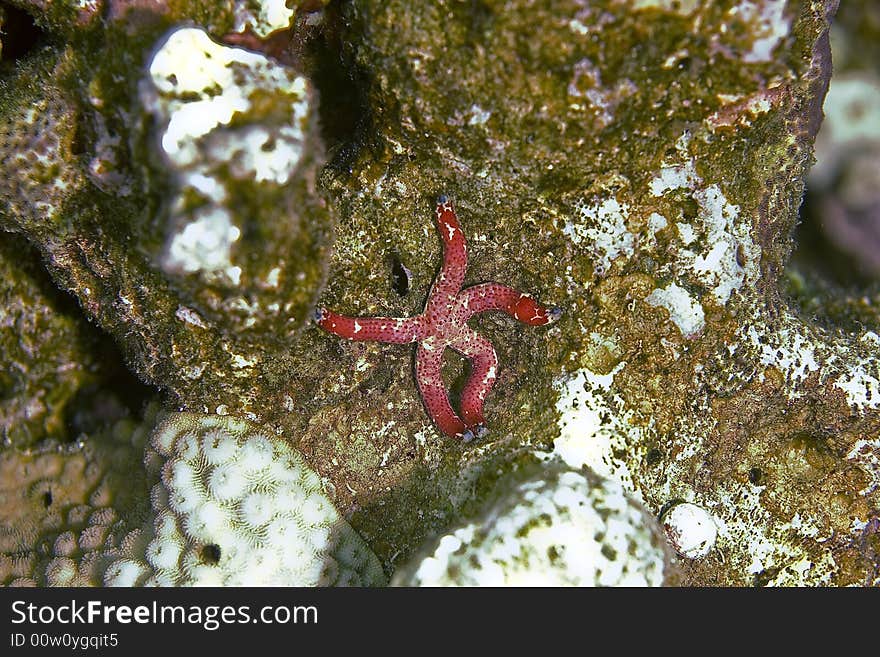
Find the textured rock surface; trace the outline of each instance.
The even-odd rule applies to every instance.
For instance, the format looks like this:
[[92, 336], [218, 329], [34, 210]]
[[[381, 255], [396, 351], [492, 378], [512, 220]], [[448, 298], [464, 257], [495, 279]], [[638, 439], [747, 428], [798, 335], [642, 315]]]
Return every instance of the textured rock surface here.
[[[219, 126], [208, 135], [178, 133], [176, 149], [201, 152], [199, 164], [169, 160], [161, 138], [175, 108], [170, 88], [158, 94], [159, 69], [147, 70], [172, 25], [184, 19], [200, 18], [218, 38], [233, 27], [233, 4], [191, 2], [172, 8], [161, 4], [134, 11], [124, 3], [114, 5], [108, 21], [71, 26], [53, 14], [37, 21], [52, 32], [72, 31], [64, 45], [38, 45], [5, 73], [6, 83], [0, 98], [0, 158], [11, 175], [0, 183], [1, 227], [24, 234], [39, 250], [56, 283], [77, 297], [86, 314], [118, 340], [132, 369], [146, 381], [162, 388], [182, 405], [205, 411], [219, 407], [256, 416], [281, 405], [255, 401], [280, 395], [276, 385], [291, 369], [287, 353], [305, 326], [323, 279], [330, 226], [329, 210], [316, 188], [316, 175], [324, 159], [314, 99], [305, 79], [289, 66], [272, 63], [265, 55], [202, 40], [216, 53], [229, 53], [226, 66], [196, 68], [186, 81], [192, 94], [225, 81], [236, 102], [226, 104]], [[176, 237], [197, 221], [200, 212], [229, 223], [224, 239], [199, 242], [177, 257], [170, 256]], [[284, 124], [296, 133], [298, 159], [283, 177], [267, 175], [254, 162], [285, 155]], [[186, 260], [194, 249], [211, 264], [221, 257], [226, 267], [189, 267]], [[198, 46], [191, 52], [178, 51], [174, 57], [194, 65], [199, 61]], [[276, 382], [270, 389], [255, 389], [252, 380]], [[105, 44], [97, 51], [88, 44], [91, 38]], [[100, 54], [109, 49], [119, 54], [111, 59]], [[219, 229], [203, 231], [216, 238]]]
[[[618, 483], [655, 515], [684, 502], [706, 510], [718, 532], [709, 553], [680, 564], [685, 584], [877, 584], [880, 400], [880, 322], [875, 281], [837, 279], [807, 250], [805, 234], [794, 232], [830, 70], [828, 30], [832, 0], [741, 0], [731, 3], [616, 0], [543, 4], [516, 0], [471, 3], [359, 0], [347, 3], [302, 2], [278, 19], [270, 2], [157, 3], [148, 11], [128, 10], [139, 3], [109, 2], [101, 22], [22, 1], [46, 37], [28, 52], [2, 65], [0, 159], [18, 175], [0, 183], [0, 225], [34, 243], [54, 283], [76, 296], [83, 314], [116, 339], [131, 370], [180, 409], [243, 416], [271, 429], [272, 441], [293, 444], [328, 484], [329, 495], [391, 573], [431, 535], [475, 513], [505, 473], [533, 462], [533, 450], [553, 450], [576, 470], [583, 465]], [[230, 248], [230, 265], [241, 267], [240, 282], [168, 268], [169, 204], [184, 187], [157, 168], [159, 126], [139, 90], [156, 50], [173, 26], [189, 19], [216, 44], [244, 45], [309, 83], [304, 160], [286, 184], [247, 182], [246, 202], [227, 208], [240, 236]], [[438, 266], [440, 247], [430, 222], [431, 201], [439, 192], [451, 195], [470, 242], [468, 284], [495, 279], [565, 308], [562, 320], [546, 332], [522, 331], [504, 315], [479, 318], [479, 328], [499, 351], [499, 379], [485, 407], [493, 431], [483, 443], [465, 447], [441, 438], [424, 413], [412, 379], [410, 350], [392, 345], [342, 343], [308, 326], [306, 310], [314, 300], [350, 315], [418, 314]], [[854, 53], [874, 53], [874, 19], [849, 18], [845, 11], [876, 17], [870, 2], [845, 5], [839, 21], [852, 74]], [[245, 111], [244, 126], [277, 127], [290, 117], [272, 112], [278, 97], [269, 92], [264, 121]], [[842, 189], [864, 226], [863, 189], [847, 172]], [[454, 394], [462, 386], [461, 364], [450, 353], [444, 369]], [[49, 348], [35, 374], [59, 360], [89, 361]], [[407, 271], [408, 285], [394, 285], [394, 272]], [[860, 159], [845, 171], [865, 169]]]
[[35, 251], [23, 239], [6, 236], [0, 241], [0, 362], [4, 363], [0, 377], [0, 438], [7, 447], [27, 448], [49, 438], [65, 443], [77, 439], [79, 430], [89, 423], [86, 418], [96, 405], [102, 406], [101, 421], [111, 420], [125, 414], [121, 399], [106, 389], [111, 381], [130, 385], [130, 389], [117, 391], [138, 394], [138, 387], [131, 377], [126, 377], [124, 368], [112, 344], [82, 317], [74, 300], [58, 290], [38, 262]]

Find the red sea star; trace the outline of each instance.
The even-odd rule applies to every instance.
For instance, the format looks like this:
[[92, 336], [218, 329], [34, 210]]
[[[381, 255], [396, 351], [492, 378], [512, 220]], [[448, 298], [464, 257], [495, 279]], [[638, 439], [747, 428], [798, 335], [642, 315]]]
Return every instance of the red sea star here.
[[[315, 321], [325, 330], [351, 340], [402, 344], [417, 342], [415, 377], [424, 404], [433, 421], [446, 436], [462, 438], [466, 442], [487, 432], [483, 411], [483, 404], [496, 379], [497, 356], [491, 343], [468, 326], [467, 321], [473, 314], [493, 310], [501, 311], [528, 325], [539, 326], [556, 321], [561, 315], [561, 308], [546, 308], [527, 295], [507, 286], [492, 282], [462, 288], [467, 266], [467, 249], [464, 235], [451, 203], [446, 196], [440, 196], [437, 203], [436, 218], [443, 245], [443, 264], [428, 296], [424, 312], [418, 316], [406, 318], [373, 317], [367, 318], [344, 316], [323, 308], [315, 309]], [[472, 367], [461, 394], [461, 418], [453, 411], [441, 375], [442, 356], [448, 346], [471, 361]]]

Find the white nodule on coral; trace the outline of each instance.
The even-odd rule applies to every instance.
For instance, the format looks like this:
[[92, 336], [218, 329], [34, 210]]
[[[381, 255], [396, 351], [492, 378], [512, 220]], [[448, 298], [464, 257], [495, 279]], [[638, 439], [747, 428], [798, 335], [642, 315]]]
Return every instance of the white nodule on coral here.
[[653, 290], [644, 300], [650, 305], [662, 307], [668, 310], [670, 314], [670, 319], [679, 329], [685, 337], [692, 338], [699, 334], [705, 326], [705, 317], [703, 309], [700, 303], [692, 297], [688, 291], [674, 283], [666, 287]]
[[[227, 206], [231, 195], [230, 179], [246, 185], [268, 184], [286, 185], [294, 175], [304, 154], [305, 124], [310, 111], [310, 92], [306, 78], [258, 53], [216, 43], [201, 28], [187, 27], [174, 29], [160, 43], [151, 60], [140, 93], [141, 103], [155, 120], [159, 131], [159, 151], [173, 180], [176, 193], [169, 204], [169, 237], [161, 265], [170, 273], [206, 272], [224, 277], [228, 283], [237, 284], [238, 270], [232, 263], [233, 249], [242, 232]], [[260, 3], [267, 8], [274, 3]]]
[[772, 60], [773, 52], [780, 42], [789, 35], [791, 28], [791, 21], [786, 15], [786, 0], [742, 0], [733, 10], [745, 19], [750, 24], [753, 38], [750, 51], [743, 53], [743, 62], [767, 62]]
[[192, 214], [190, 221], [171, 237], [166, 250], [166, 263], [174, 269], [189, 273], [200, 271], [219, 271], [229, 266], [231, 249], [241, 235], [240, 229], [232, 224], [232, 216], [225, 208], [214, 206], [207, 206]]
[[288, 5], [295, 7], [297, 3], [292, 3], [287, 0], [236, 0], [234, 7], [235, 19], [235, 31], [244, 32], [248, 29], [260, 37], [265, 37], [278, 30], [283, 30], [290, 27], [296, 10]]
[[632, 256], [634, 252], [634, 235], [626, 229], [626, 222], [630, 206], [618, 202], [615, 198], [610, 198], [597, 204], [579, 203], [575, 209], [574, 218], [566, 223], [563, 232], [577, 245], [583, 244], [594, 260], [594, 268], [597, 274], [601, 275], [608, 271], [613, 261], [620, 256]]
[[107, 570], [104, 577], [104, 584], [107, 586], [130, 587], [135, 586], [148, 569], [144, 564], [128, 559], [122, 559], [114, 562]]
[[668, 223], [667, 219], [663, 216], [655, 212], [649, 216], [648, 226], [651, 234], [654, 234], [662, 230], [667, 227]]
[[658, 586], [663, 583], [668, 561], [661, 530], [652, 516], [627, 496], [619, 485], [583, 469], [572, 469], [556, 459], [536, 466], [526, 466], [502, 477], [491, 503], [475, 518], [429, 543], [423, 554], [395, 575], [393, 583], [397, 585], [446, 586]]
[[[250, 425], [234, 417], [175, 413], [168, 415], [154, 431], [145, 462], [155, 476], [162, 475], [151, 496], [153, 514], [146, 524], [142, 550], [112, 561], [103, 578], [106, 585], [240, 585], [315, 586], [348, 583], [383, 585], [384, 575], [376, 557], [342, 517], [322, 491], [320, 478], [308, 467], [300, 455], [283, 442], [271, 440]], [[59, 582], [65, 571], [59, 566]]]
[[679, 555], [687, 558], [695, 559], [706, 556], [713, 548], [717, 539], [718, 529], [710, 513], [698, 505], [690, 503], [677, 503], [665, 511], [661, 518], [661, 522], [671, 545]]
[[697, 175], [692, 161], [688, 161], [686, 164], [678, 165], [666, 165], [661, 168], [659, 174], [653, 178], [650, 184], [650, 189], [653, 196], [660, 196], [669, 191], [685, 188], [693, 188], [699, 180], [699, 176]]

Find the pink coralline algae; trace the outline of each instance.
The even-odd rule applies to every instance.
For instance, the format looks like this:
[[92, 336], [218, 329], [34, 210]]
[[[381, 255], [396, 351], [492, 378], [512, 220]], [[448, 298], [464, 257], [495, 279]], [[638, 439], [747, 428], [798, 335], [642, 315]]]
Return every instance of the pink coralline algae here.
[[[445, 195], [438, 198], [436, 210], [437, 227], [443, 243], [443, 263], [439, 274], [434, 282], [422, 314], [406, 318], [374, 317], [366, 318], [345, 316], [323, 308], [316, 309], [315, 320], [325, 330], [351, 340], [400, 344], [417, 343], [415, 377], [422, 400], [433, 421], [444, 434], [467, 441], [482, 437], [487, 433], [483, 404], [496, 379], [498, 359], [492, 344], [466, 324], [475, 313], [495, 310], [503, 312], [530, 326], [541, 326], [556, 321], [561, 315], [561, 309], [542, 305], [526, 294], [495, 282], [483, 283], [462, 289], [467, 266], [467, 250], [465, 237], [451, 202]], [[441, 374], [443, 353], [448, 346], [471, 361], [471, 371], [461, 392], [460, 417], [452, 408]]]

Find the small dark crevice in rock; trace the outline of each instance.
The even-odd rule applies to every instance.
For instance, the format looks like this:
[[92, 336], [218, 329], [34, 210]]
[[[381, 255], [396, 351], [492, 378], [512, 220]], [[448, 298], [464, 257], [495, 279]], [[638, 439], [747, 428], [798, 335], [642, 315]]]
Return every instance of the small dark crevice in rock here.
[[53, 281], [49, 273], [43, 265], [40, 252], [28, 239], [17, 233], [0, 231], [0, 257], [10, 262], [15, 262], [20, 271], [21, 278], [26, 278], [30, 284], [37, 288], [40, 294], [47, 299], [46, 303], [58, 314], [68, 316], [81, 316], [81, 311], [79, 303], [75, 296], [58, 288]]
[[211, 544], [201, 547], [200, 556], [202, 562], [209, 565], [215, 565], [219, 562], [222, 555], [220, 547], [215, 544]]
[[754, 485], [761, 485], [764, 478], [764, 474], [760, 468], [756, 467], [752, 467], [748, 472], [748, 478], [750, 482]]
[[102, 363], [106, 364], [108, 372], [99, 383], [83, 386], [68, 403], [65, 412], [69, 439], [75, 439], [82, 434], [90, 435], [108, 427], [117, 421], [126, 417], [140, 419], [147, 403], [156, 396], [156, 390], [140, 381], [134, 374], [125, 367], [123, 357], [115, 343], [107, 336], [103, 336], [97, 348]]
[[44, 33], [36, 24], [32, 16], [25, 11], [6, 2], [0, 2], [0, 41], [2, 41], [2, 53], [0, 53], [0, 61], [5, 63], [18, 61], [36, 49], [44, 39]]
[[318, 92], [321, 136], [325, 144], [330, 168], [340, 172], [348, 171], [372, 129], [372, 115], [368, 102], [369, 74], [356, 64], [350, 41], [355, 38], [344, 12], [343, 3], [333, 1], [324, 10], [324, 25], [309, 41], [305, 54], [305, 66]]
[[411, 270], [404, 265], [398, 254], [393, 254], [391, 258], [391, 270], [392, 288], [399, 296], [406, 296], [409, 292], [411, 287], [412, 275]]
[[[126, 366], [123, 356], [113, 339], [86, 321], [79, 303], [75, 296], [58, 288], [43, 265], [40, 252], [23, 237], [17, 234], [2, 232], [0, 236], [0, 252], [7, 260], [17, 262], [22, 276], [27, 278], [31, 285], [35, 286], [53, 312], [63, 316], [80, 318], [80, 328], [82, 339], [91, 346], [101, 372], [97, 383], [84, 386], [65, 405], [66, 439], [73, 441], [80, 435], [93, 433], [126, 416], [139, 418], [147, 401], [155, 396], [155, 390], [140, 381]], [[3, 390], [4, 377], [0, 377], [0, 396], [6, 393], [15, 394], [15, 389]]]

